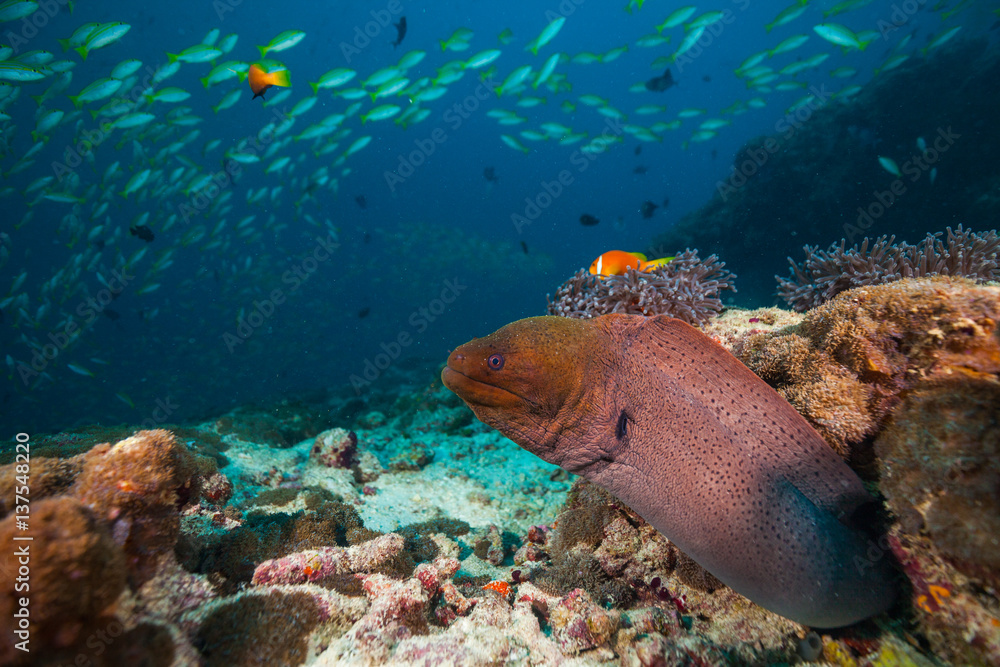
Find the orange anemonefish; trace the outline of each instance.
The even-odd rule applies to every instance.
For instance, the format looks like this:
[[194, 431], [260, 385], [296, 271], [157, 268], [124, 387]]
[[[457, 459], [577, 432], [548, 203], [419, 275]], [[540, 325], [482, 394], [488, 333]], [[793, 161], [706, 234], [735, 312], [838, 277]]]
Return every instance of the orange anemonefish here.
[[289, 87], [290, 83], [289, 72], [286, 70], [281, 70], [269, 73], [264, 71], [259, 65], [254, 64], [249, 66], [248, 77], [250, 87], [254, 94], [253, 99], [259, 97], [263, 97], [265, 92], [272, 86]]
[[627, 268], [643, 271], [647, 271], [657, 266], [663, 265], [671, 261], [675, 257], [667, 257], [649, 261], [643, 253], [633, 253], [617, 250], [611, 250], [600, 255], [591, 265], [589, 270], [591, 274], [600, 276], [619, 275], [624, 275]]

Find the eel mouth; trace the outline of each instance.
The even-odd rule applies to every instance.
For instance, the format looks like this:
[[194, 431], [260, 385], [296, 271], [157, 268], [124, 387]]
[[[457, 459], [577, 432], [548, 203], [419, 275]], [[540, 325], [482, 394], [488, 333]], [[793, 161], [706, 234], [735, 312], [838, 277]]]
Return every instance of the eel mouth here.
[[471, 377], [468, 368], [471, 364], [468, 357], [456, 351], [449, 356], [448, 362], [442, 371], [441, 378], [443, 384], [474, 409], [478, 407], [499, 408], [509, 408], [513, 405], [523, 403], [522, 399], [512, 392], [492, 384], [486, 383]]

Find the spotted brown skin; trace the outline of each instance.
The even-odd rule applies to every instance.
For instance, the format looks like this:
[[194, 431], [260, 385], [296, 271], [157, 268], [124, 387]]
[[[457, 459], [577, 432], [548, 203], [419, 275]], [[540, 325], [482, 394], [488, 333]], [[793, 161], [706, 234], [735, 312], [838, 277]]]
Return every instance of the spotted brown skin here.
[[612, 314], [589, 320], [542, 316], [518, 321], [455, 349], [442, 373], [442, 382], [468, 404], [477, 417], [536, 455], [609, 490], [720, 580], [760, 605], [799, 623], [822, 628], [845, 626], [888, 609], [897, 593], [888, 557], [855, 523], [860, 510], [873, 501], [860, 480], [791, 405], [718, 344], [684, 322], [670, 318]]

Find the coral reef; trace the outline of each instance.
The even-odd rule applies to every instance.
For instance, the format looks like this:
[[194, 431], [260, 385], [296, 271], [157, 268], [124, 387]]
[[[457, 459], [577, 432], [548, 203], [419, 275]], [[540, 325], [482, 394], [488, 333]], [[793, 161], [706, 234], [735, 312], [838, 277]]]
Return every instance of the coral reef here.
[[311, 510], [292, 513], [277, 512], [269, 513], [256, 512], [248, 514], [234, 529], [218, 534], [211, 534], [197, 540], [187, 540], [181, 552], [182, 563], [195, 572], [212, 575], [224, 591], [231, 592], [243, 584], [250, 582], [258, 565], [263, 562], [281, 558], [297, 552], [323, 547], [333, 547], [359, 544], [376, 536], [376, 532], [366, 529], [355, 508], [337, 500], [323, 500]]
[[180, 531], [178, 508], [197, 498], [200, 491], [195, 459], [168, 431], [155, 430], [141, 432], [114, 445], [99, 445], [87, 453], [82, 471], [72, 488], [72, 494], [110, 524], [115, 540], [125, 550], [127, 571], [135, 584], [139, 585], [153, 574], [159, 557], [172, 552]]
[[485, 533], [474, 542], [474, 552], [480, 559], [488, 561], [497, 566], [501, 565], [505, 557], [505, 550], [501, 533], [497, 526], [491, 524], [487, 529]]
[[298, 552], [279, 559], [265, 561], [256, 567], [252, 579], [253, 585], [311, 583], [322, 585], [327, 581], [347, 574], [376, 572], [388, 568], [392, 570], [400, 569], [396, 562], [402, 560], [405, 541], [403, 537], [393, 532], [373, 539], [360, 545], [348, 548], [330, 547], [318, 547], [313, 550]]
[[[747, 328], [745, 311], [726, 314], [732, 325], [716, 322], [706, 330], [776, 388], [863, 474], [877, 483], [889, 511], [888, 534], [867, 552], [871, 559], [891, 558], [899, 563], [912, 588], [909, 631], [939, 656], [956, 664], [1000, 664], [1000, 616], [995, 593], [1000, 585], [1000, 562], [997, 558], [1000, 508], [1000, 430], [997, 425], [1000, 404], [1000, 286], [977, 285], [969, 279], [937, 277], [910, 279], [846, 291], [784, 327]], [[857, 650], [824, 639], [824, 657], [835, 664], [857, 664]], [[873, 638], [862, 655], [875, 662], [900, 648], [880, 648]]]
[[575, 589], [559, 601], [551, 611], [549, 617], [554, 639], [564, 653], [574, 654], [608, 644], [618, 626], [618, 613], [610, 614], [603, 608], [595, 604], [583, 589]]
[[[912, 533], [907, 534], [903, 523], [897, 523], [879, 546], [887, 554], [891, 553], [900, 564], [912, 588], [912, 618], [908, 619], [911, 632], [921, 638], [937, 656], [952, 664], [1000, 664], [1000, 612], [994, 592], [996, 588], [981, 578], [967, 576], [955, 568], [951, 559], [944, 555], [930, 538]], [[997, 570], [993, 569], [992, 580], [996, 578]]]
[[[137, 427], [124, 425], [116, 426], [86, 425], [68, 429], [59, 433], [40, 435], [32, 439], [32, 452], [34, 456], [45, 459], [80, 460], [76, 458], [92, 449], [95, 445], [120, 441], [142, 430]], [[213, 458], [220, 467], [227, 464], [223, 453], [228, 446], [217, 433], [203, 428], [195, 428], [172, 424], [165, 424], [161, 427], [170, 430], [178, 440], [186, 443], [193, 453]], [[15, 453], [13, 448], [0, 450], [0, 466], [14, 461]]]
[[841, 292], [855, 287], [876, 285], [907, 278], [916, 278], [936, 275], [966, 277], [981, 283], [1000, 280], [1000, 238], [995, 231], [980, 233], [964, 230], [960, 224], [955, 232], [948, 226], [946, 240], [941, 240], [942, 233], [930, 234], [915, 246], [906, 243], [894, 244], [895, 237], [882, 236], [874, 241], [869, 250], [869, 239], [865, 238], [861, 244], [846, 250], [844, 240], [823, 252], [818, 247], [804, 246], [806, 258], [801, 265], [790, 259], [792, 275], [788, 278], [776, 277], [779, 284], [778, 295], [798, 312], [804, 312], [828, 301]]
[[938, 373], [909, 390], [874, 444], [881, 471], [881, 489], [898, 521], [890, 538], [890, 549], [901, 563], [913, 587], [913, 611], [919, 628], [937, 654], [956, 664], [975, 664], [988, 654], [1000, 662], [1000, 613], [994, 595], [985, 596], [989, 603], [983, 604], [983, 592], [1000, 590], [1000, 429], [996, 426], [1000, 407], [1000, 354], [994, 352], [992, 368], [950, 367], [951, 373]]
[[619, 313], [653, 315], [663, 314], [680, 319], [697, 326], [703, 324], [721, 311], [723, 307], [720, 294], [724, 290], [735, 290], [733, 283], [735, 277], [715, 255], [700, 261], [697, 251], [688, 249], [668, 263], [645, 271], [627, 269], [624, 275], [601, 278], [581, 269], [557, 289], [555, 297], [548, 300], [548, 314], [584, 319], [615, 312]]
[[718, 337], [739, 359], [780, 392], [815, 427], [840, 454], [862, 464], [872, 456], [855, 448], [870, 449], [870, 438], [879, 430], [903, 393], [928, 376], [970, 370], [989, 372], [999, 346], [993, 332], [1000, 317], [999, 289], [956, 278], [925, 278], [905, 280], [850, 290], [806, 314], [801, 324], [744, 335], [737, 339]]
[[880, 488], [907, 533], [913, 535], [926, 534], [940, 552], [969, 577], [985, 577], [988, 585], [1000, 589], [1000, 431], [997, 427], [997, 417], [1000, 413], [1000, 358], [991, 373], [968, 369], [963, 373], [926, 380], [907, 392], [903, 402], [876, 441], [875, 450], [882, 467]]
[[244, 440], [265, 443], [274, 447], [284, 448], [289, 447], [305, 439], [315, 437], [325, 430], [335, 427], [329, 414], [322, 404], [312, 404], [297, 400], [282, 400], [277, 405], [266, 408], [246, 406], [238, 408], [214, 421], [215, 429], [222, 435], [234, 435]]
[[[84, 453], [66, 459], [39, 457], [34, 458], [31, 469], [31, 498], [35, 501], [65, 493], [82, 470]], [[13, 510], [15, 502], [15, 490], [18, 485], [16, 470], [12, 463], [0, 468], [0, 519]]]
[[[140, 431], [114, 445], [104, 443], [68, 459], [32, 458], [31, 466], [43, 472], [43, 494], [33, 495], [30, 522], [32, 553], [30, 561], [33, 644], [32, 658], [44, 661], [74, 660], [81, 655], [96, 665], [141, 664], [169, 664], [175, 649], [171, 631], [155, 623], [144, 623], [142, 615], [123, 619], [134, 607], [125, 599], [173, 566], [173, 550], [180, 532], [181, 511], [199, 503], [202, 488], [210, 488], [217, 502], [224, 503], [227, 481], [218, 474], [213, 459], [192, 454], [166, 430]], [[0, 526], [0, 532], [9, 536], [14, 534], [15, 517], [9, 516]], [[17, 472], [13, 464], [0, 470], [4, 485]], [[3, 590], [14, 592], [13, 582], [6, 582]], [[0, 654], [10, 648], [5, 642], [0, 648]]]
[[224, 601], [211, 611], [201, 623], [196, 639], [196, 644], [208, 667], [257, 664], [296, 665], [303, 663], [309, 655], [309, 635], [318, 623], [319, 607], [313, 597], [304, 592], [276, 592], [265, 595], [246, 593]]
[[[813, 659], [836, 665], [930, 665], [929, 655], [958, 664], [1000, 664], [1000, 616], [997, 611], [998, 430], [1000, 288], [934, 277], [849, 290], [803, 316], [776, 309], [727, 310], [703, 329], [778, 387], [871, 480], [879, 479], [889, 512], [887, 534], [867, 555], [897, 561], [912, 588], [912, 604], [852, 628], [820, 635], [760, 608], [721, 584], [611, 494], [539, 461], [466, 416], [438, 386], [384, 392], [360, 407], [352, 396], [331, 400], [327, 413], [354, 416], [329, 430], [275, 447], [259, 424], [266, 409], [230, 412], [231, 424], [212, 421], [174, 439], [167, 431], [144, 431], [63, 459], [32, 458], [35, 547], [32, 563], [33, 634], [47, 649], [31, 659], [69, 664], [82, 655], [94, 665], [148, 664], [304, 665], [401, 664], [790, 664]], [[0, 662], [11, 662], [13, 634], [0, 635]], [[16, 484], [14, 466], [0, 467], [0, 490]], [[0, 522], [0, 540], [9, 541], [17, 524], [11, 515]], [[0, 611], [13, 608], [14, 598], [0, 596]], [[228, 431], [214, 442], [211, 427]]]

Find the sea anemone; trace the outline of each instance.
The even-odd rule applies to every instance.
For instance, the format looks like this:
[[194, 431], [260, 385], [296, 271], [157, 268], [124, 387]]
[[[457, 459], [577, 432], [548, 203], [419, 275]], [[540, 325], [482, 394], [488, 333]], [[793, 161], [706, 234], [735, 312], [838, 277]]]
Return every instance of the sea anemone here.
[[556, 291], [555, 297], [548, 300], [548, 314], [581, 319], [587, 319], [610, 313], [640, 314], [650, 316], [663, 314], [683, 320], [693, 325], [701, 325], [719, 313], [723, 306], [718, 293], [728, 288], [736, 292], [733, 282], [735, 277], [714, 254], [703, 261], [699, 259], [697, 251], [688, 249], [666, 264], [647, 271], [627, 269], [625, 275], [600, 278], [591, 274], [585, 269], [580, 269]]
[[955, 232], [948, 226], [946, 240], [941, 240], [942, 232], [930, 234], [916, 245], [894, 244], [895, 236], [877, 238], [869, 247], [869, 238], [849, 249], [845, 249], [845, 239], [822, 252], [818, 246], [805, 245], [806, 260], [800, 265], [789, 258], [793, 274], [787, 278], [775, 276], [779, 284], [778, 294], [798, 312], [803, 312], [828, 301], [841, 292], [857, 287], [882, 284], [903, 279], [938, 275], [966, 277], [981, 283], [1000, 280], [1000, 238], [995, 230], [980, 233], [964, 230], [960, 224]]

